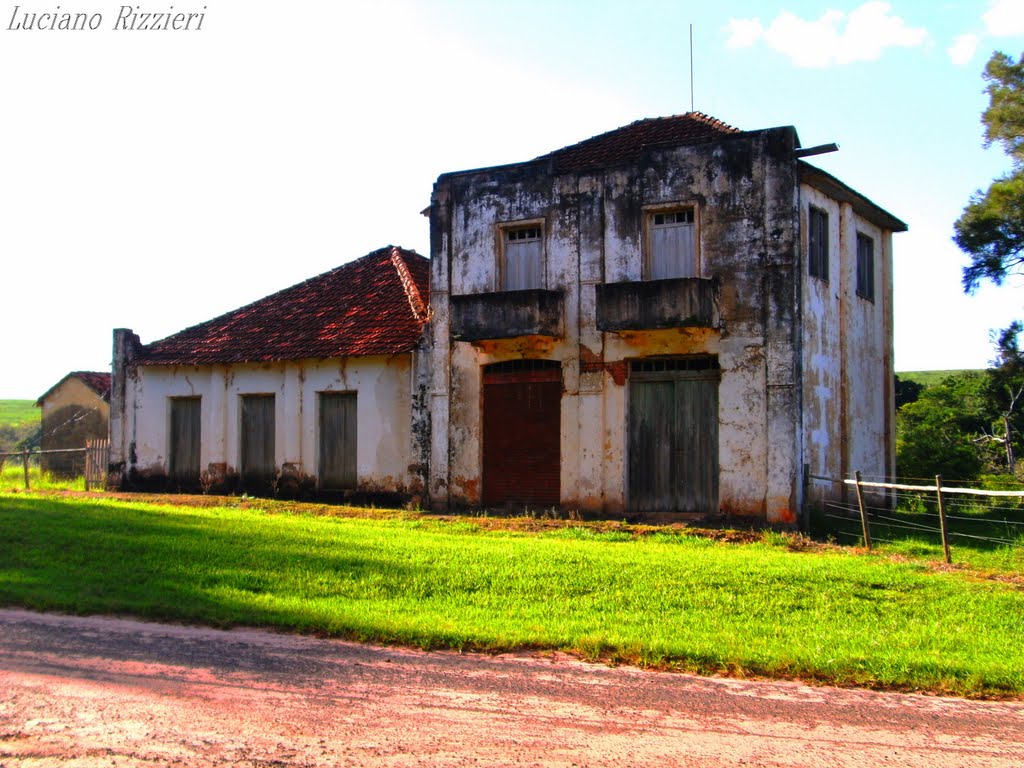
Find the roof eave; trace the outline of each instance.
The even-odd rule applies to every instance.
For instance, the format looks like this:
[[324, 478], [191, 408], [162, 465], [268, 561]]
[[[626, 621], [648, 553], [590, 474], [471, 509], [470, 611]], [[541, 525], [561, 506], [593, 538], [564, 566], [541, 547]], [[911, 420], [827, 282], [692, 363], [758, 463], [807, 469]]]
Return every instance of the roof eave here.
[[838, 201], [851, 204], [857, 214], [877, 225], [893, 232], [908, 232], [907, 224], [843, 182], [825, 171], [802, 160], [798, 160], [800, 180]]

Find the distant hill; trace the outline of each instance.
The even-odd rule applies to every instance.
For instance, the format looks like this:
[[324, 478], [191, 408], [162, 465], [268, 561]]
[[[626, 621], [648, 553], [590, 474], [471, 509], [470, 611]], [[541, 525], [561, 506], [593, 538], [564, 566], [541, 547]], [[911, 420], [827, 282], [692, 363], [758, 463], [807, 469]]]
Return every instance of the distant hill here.
[[10, 400], [0, 400], [0, 453], [12, 451], [22, 444], [37, 445], [41, 431], [41, 409], [35, 407], [33, 400]]
[[971, 372], [983, 372], [984, 369], [960, 369], [958, 370], [943, 370], [925, 371], [897, 372], [897, 376], [903, 381], [912, 381], [925, 386], [929, 386], [941, 383], [944, 379], [957, 374]]
[[41, 419], [41, 409], [35, 407], [33, 400], [16, 400], [12, 399], [4, 400], [0, 399], [0, 425], [18, 427], [29, 424], [38, 424]]

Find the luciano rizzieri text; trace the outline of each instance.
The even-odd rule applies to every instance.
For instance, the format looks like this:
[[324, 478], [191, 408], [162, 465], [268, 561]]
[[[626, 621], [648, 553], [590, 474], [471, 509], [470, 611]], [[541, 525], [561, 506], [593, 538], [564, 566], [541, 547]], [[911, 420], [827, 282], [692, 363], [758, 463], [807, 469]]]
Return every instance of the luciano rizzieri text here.
[[161, 11], [153, 11], [149, 7], [136, 5], [121, 5], [112, 24], [104, 25], [104, 14], [99, 12], [66, 12], [58, 5], [51, 11], [22, 11], [20, 5], [15, 5], [7, 29], [11, 31], [43, 31], [93, 31], [104, 27], [116, 31], [201, 31], [207, 6], [197, 11], [176, 11], [173, 5]]

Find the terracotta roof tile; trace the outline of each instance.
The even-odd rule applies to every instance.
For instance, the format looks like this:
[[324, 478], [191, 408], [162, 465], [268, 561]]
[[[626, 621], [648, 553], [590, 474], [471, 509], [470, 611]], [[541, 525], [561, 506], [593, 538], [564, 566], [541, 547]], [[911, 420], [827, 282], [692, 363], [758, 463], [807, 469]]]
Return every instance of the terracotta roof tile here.
[[81, 371], [70, 374], [80, 379], [103, 399], [109, 402], [109, 398], [111, 387], [111, 372], [106, 372]]
[[740, 132], [737, 128], [699, 112], [689, 112], [684, 114], [666, 117], [642, 119], [630, 124], [541, 156], [536, 160], [547, 160], [553, 163], [555, 173], [569, 173], [637, 160], [645, 150], [662, 145], [677, 145], [708, 140]]
[[413, 349], [428, 318], [429, 294], [429, 260], [419, 254], [389, 245], [359, 259], [213, 319], [143, 347], [137, 362], [141, 364], [200, 364], [254, 362], [393, 354]]

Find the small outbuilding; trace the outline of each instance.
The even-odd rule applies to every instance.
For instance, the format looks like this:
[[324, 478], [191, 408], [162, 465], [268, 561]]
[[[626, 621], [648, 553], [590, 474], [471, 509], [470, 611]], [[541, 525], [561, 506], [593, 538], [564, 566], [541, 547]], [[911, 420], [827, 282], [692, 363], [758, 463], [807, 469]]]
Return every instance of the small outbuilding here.
[[[85, 468], [86, 440], [104, 440], [108, 438], [111, 380], [110, 372], [77, 371], [68, 374], [39, 398], [34, 405], [42, 409], [42, 428], [41, 443], [43, 471], [67, 477], [81, 475]], [[69, 452], [45, 453], [58, 450]]]

